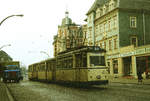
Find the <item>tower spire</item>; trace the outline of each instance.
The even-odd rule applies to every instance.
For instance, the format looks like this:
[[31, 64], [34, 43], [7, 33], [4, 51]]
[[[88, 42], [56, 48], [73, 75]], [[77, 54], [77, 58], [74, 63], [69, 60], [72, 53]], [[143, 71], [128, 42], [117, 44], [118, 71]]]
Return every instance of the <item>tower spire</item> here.
[[68, 6], [66, 3], [66, 7], [65, 16], [66, 17], [68, 18], [69, 16]]

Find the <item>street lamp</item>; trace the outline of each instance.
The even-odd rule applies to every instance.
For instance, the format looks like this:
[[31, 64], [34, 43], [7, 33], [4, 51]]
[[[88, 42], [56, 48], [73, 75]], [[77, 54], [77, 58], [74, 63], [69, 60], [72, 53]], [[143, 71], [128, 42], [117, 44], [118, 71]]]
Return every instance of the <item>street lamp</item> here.
[[11, 46], [11, 44], [7, 44], [5, 45], [4, 45], [0, 47], [0, 52], [2, 48], [9, 46]]
[[[25, 16], [21, 14], [17, 14], [19, 15], [12, 15], [8, 16], [5, 18], [0, 22], [0, 26], [1, 26], [3, 22], [9, 18], [16, 16], [21, 17]], [[2, 48], [9, 46], [11, 46], [11, 44], [6, 44], [8, 45], [4, 45], [0, 47], [0, 52]]]
[[50, 57], [48, 53], [44, 51], [40, 51], [40, 53], [44, 53], [45, 54], [49, 57]]
[[22, 14], [18, 14], [20, 15], [12, 15], [8, 16], [5, 18], [0, 22], [0, 27], [4, 21], [11, 17], [18, 16], [19, 17], [23, 17], [25, 15]]

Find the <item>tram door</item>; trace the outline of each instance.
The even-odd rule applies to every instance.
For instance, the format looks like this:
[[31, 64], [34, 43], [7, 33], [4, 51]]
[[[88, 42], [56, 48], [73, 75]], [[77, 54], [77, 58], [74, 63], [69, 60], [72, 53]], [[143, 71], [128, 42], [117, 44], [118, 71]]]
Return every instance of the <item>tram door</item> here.
[[48, 64], [49, 63], [45, 62], [45, 79], [47, 82], [48, 78]]
[[80, 81], [83, 80], [81, 81], [85, 80], [86, 72], [85, 74], [85, 69], [82, 68], [87, 68], [87, 54], [85, 53], [78, 53], [80, 54], [75, 54], [75, 67], [76, 77], [76, 81]]
[[2, 75], [3, 68], [0, 64], [0, 77], [1, 79]]
[[54, 60], [51, 64], [52, 72], [52, 80], [56, 80], [56, 64]]
[[36, 72], [35, 70], [36, 74], [36, 79], [38, 79], [38, 72], [39, 64], [37, 64], [36, 67]]
[[77, 53], [79, 54], [75, 54], [75, 66], [76, 70], [75, 68], [76, 72], [76, 81], [80, 81], [82, 79], [81, 75], [82, 69], [80, 68], [84, 68], [83, 65], [83, 58], [82, 53]]
[[81, 60], [80, 62], [81, 57], [80, 54], [75, 54], [75, 61], [74, 59], [75, 65], [75, 77], [77, 82], [81, 81], [80, 80], [80, 66], [81, 62], [80, 64]]

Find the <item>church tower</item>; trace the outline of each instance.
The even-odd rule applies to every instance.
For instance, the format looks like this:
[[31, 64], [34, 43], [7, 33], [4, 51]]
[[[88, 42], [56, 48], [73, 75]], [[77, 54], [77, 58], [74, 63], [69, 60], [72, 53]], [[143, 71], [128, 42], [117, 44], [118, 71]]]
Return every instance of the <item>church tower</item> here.
[[65, 13], [65, 18], [63, 18], [62, 22], [62, 26], [68, 25], [72, 24], [72, 21], [70, 17], [69, 19], [69, 12], [67, 10]]

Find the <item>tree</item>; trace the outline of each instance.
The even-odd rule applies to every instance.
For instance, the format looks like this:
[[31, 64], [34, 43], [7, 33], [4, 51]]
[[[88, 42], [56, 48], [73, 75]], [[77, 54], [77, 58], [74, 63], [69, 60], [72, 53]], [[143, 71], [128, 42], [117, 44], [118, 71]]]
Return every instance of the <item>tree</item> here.
[[0, 53], [0, 61], [12, 61], [13, 60], [5, 51], [1, 50]]

